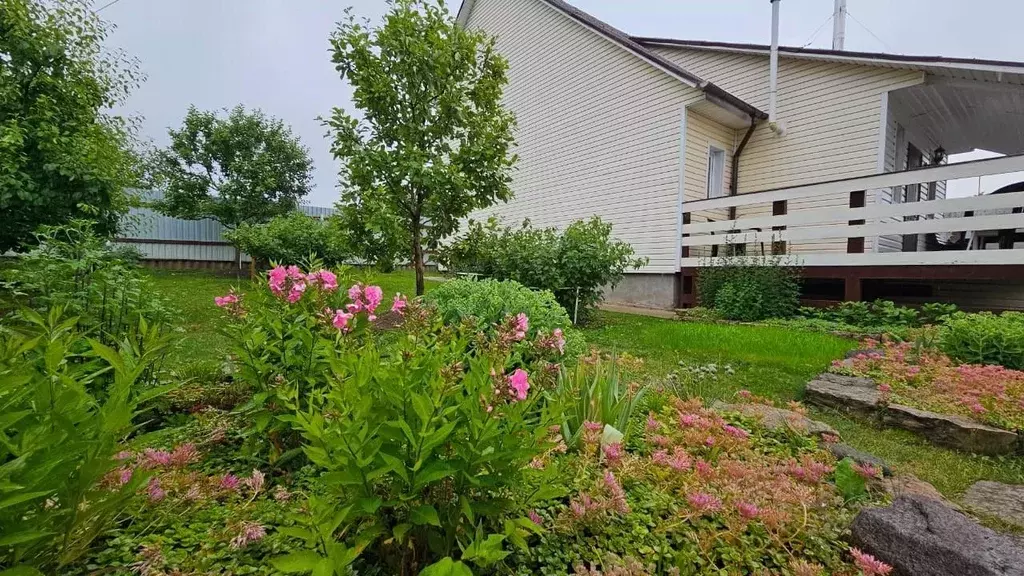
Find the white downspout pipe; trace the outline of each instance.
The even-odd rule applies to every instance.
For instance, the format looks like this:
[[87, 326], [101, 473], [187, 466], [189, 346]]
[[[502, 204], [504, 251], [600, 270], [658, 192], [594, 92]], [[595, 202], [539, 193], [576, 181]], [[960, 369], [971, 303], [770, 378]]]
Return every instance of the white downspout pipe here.
[[845, 40], [846, 21], [847, 11], [847, 0], [835, 0], [835, 6], [833, 18], [833, 38], [832, 49], [838, 51], [844, 50]]
[[784, 126], [777, 119], [777, 88], [778, 66], [779, 38], [779, 20], [780, 0], [770, 0], [772, 7], [772, 20], [769, 87], [769, 128], [775, 133], [780, 136], [784, 134], [785, 130]]

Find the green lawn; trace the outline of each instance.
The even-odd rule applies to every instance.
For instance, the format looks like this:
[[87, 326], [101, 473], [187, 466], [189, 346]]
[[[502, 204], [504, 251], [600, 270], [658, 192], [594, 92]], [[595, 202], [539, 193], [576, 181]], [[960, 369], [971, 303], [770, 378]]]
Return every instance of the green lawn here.
[[[718, 397], [725, 397], [741, 389], [785, 401], [801, 397], [804, 384], [857, 343], [825, 334], [783, 328], [698, 324], [623, 314], [601, 312], [584, 332], [589, 343], [604, 349], [625, 352], [644, 358], [644, 375], [653, 380], [663, 378], [681, 362], [730, 364], [736, 373], [722, 376], [707, 391]], [[971, 483], [983, 479], [1020, 483], [1024, 477], [1024, 458], [997, 459], [969, 455], [933, 446], [910, 433], [882, 428], [832, 412], [812, 410], [812, 416], [833, 425], [849, 444], [883, 458], [900, 472], [909, 472], [929, 482], [950, 498], [958, 498]], [[180, 312], [182, 333], [172, 360], [179, 363], [220, 361], [226, 354], [227, 343], [220, 333], [220, 316], [212, 300], [237, 285], [243, 293], [250, 287], [249, 282], [202, 273], [154, 271], [152, 275], [157, 289], [171, 299]], [[356, 279], [381, 285], [389, 296], [395, 292], [413, 293], [414, 277], [408, 270], [388, 274], [357, 272]]]

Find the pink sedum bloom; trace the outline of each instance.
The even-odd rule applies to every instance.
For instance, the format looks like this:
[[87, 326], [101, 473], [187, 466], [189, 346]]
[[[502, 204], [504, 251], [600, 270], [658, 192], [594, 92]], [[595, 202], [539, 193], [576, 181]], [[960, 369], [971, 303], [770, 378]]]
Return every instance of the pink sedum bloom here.
[[262, 491], [265, 481], [265, 475], [257, 469], [254, 469], [250, 478], [245, 479], [243, 482], [247, 488], [249, 488], [253, 493], [253, 497]]
[[243, 548], [254, 542], [261, 540], [265, 537], [266, 533], [265, 528], [260, 524], [255, 522], [245, 521], [239, 526], [239, 532], [231, 541], [230, 546], [235, 549]]
[[892, 572], [893, 567], [876, 559], [875, 557], [856, 548], [851, 548], [850, 553], [854, 559], [854, 563], [864, 576], [886, 576]]
[[757, 518], [759, 516], [760, 512], [759, 508], [755, 505], [747, 502], [739, 502], [736, 507], [741, 517], [749, 520]]
[[508, 385], [516, 400], [525, 400], [530, 387], [528, 380], [528, 373], [520, 368], [517, 368], [512, 374], [507, 377]]
[[238, 489], [240, 482], [239, 478], [230, 473], [226, 473], [222, 478], [220, 482], [220, 488], [230, 491], [235, 491]]
[[543, 524], [543, 520], [537, 512], [532, 509], [528, 514], [529, 519], [535, 524], [539, 526]]
[[604, 446], [603, 450], [606, 461], [610, 466], [614, 466], [621, 461], [623, 454], [623, 449], [622, 444], [617, 442], [618, 443], [611, 443]]
[[158, 502], [162, 500], [166, 497], [166, 491], [162, 489], [159, 478], [154, 476], [150, 481], [147, 487], [147, 493], [148, 499], [152, 502]]
[[169, 452], [162, 450], [157, 450], [150, 448], [146, 448], [143, 453], [142, 458], [143, 459], [142, 466], [145, 468], [157, 468], [170, 465], [171, 463], [171, 455]]
[[194, 444], [190, 443], [186, 443], [178, 446], [170, 453], [169, 462], [170, 466], [181, 468], [199, 460], [199, 454]]
[[693, 493], [687, 496], [687, 503], [698, 512], [704, 513], [715, 512], [721, 508], [721, 501], [715, 496], [705, 493], [701, 493]]

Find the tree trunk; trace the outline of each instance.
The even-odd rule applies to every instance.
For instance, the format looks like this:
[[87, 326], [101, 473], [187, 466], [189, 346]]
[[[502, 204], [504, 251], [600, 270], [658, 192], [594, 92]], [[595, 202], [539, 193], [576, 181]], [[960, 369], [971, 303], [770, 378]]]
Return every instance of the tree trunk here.
[[412, 235], [413, 263], [415, 271], [416, 283], [415, 288], [416, 292], [416, 296], [421, 296], [425, 293], [424, 276], [424, 261], [421, 240], [421, 224], [418, 216], [412, 219]]

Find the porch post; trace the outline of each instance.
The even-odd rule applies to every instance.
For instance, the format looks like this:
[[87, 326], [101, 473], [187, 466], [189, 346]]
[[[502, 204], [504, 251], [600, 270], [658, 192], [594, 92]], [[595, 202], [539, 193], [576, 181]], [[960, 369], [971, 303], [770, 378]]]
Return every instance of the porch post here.
[[851, 274], [845, 277], [844, 296], [844, 301], [862, 301], [862, 279], [854, 274]]

